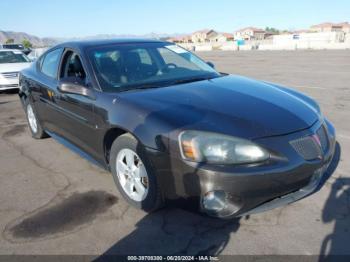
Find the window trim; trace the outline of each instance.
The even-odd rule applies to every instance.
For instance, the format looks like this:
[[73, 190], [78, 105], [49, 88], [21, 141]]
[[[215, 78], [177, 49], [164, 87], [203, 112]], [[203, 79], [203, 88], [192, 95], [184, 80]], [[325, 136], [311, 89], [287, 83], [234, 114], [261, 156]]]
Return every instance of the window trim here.
[[[60, 47], [53, 48], [46, 51], [39, 59], [37, 63], [37, 67], [39, 70], [41, 74], [50, 79], [58, 80], [58, 70], [61, 63], [62, 57], [63, 51], [64, 53], [64, 48], [60, 46]], [[61, 49], [61, 53], [59, 59], [58, 67], [56, 71], [56, 76], [54, 77], [48, 75], [43, 72], [42, 69], [43, 63], [45, 59], [48, 54], [53, 52], [60, 49]]]
[[84, 63], [84, 61], [82, 58], [81, 54], [74, 49], [70, 47], [65, 47], [61, 56], [60, 62], [59, 64], [59, 68], [57, 72], [57, 80], [59, 80], [61, 79], [60, 75], [64, 65], [63, 64], [64, 59], [67, 53], [70, 52], [77, 55], [80, 60], [81, 63], [86, 76], [85, 79], [85, 81], [87, 85], [86, 87], [91, 89], [96, 90], [96, 88], [94, 88], [92, 84], [91, 79], [89, 76], [88, 70], [86, 70], [87, 68]]

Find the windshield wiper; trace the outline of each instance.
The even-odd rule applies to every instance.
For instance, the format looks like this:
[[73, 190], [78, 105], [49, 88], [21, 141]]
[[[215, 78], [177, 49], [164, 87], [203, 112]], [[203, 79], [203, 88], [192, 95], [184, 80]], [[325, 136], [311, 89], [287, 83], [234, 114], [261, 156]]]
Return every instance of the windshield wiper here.
[[194, 82], [206, 80], [209, 80], [216, 77], [211, 77], [205, 76], [207, 77], [195, 77], [186, 79], [182, 79], [176, 80], [170, 83], [175, 85], [177, 84], [181, 84]]
[[164, 86], [165, 85], [161, 85], [153, 83], [148, 83], [150, 84], [144, 84], [136, 85], [126, 86], [124, 87], [124, 91], [127, 91], [139, 89], [146, 89], [159, 88]]
[[194, 82], [198, 81], [209, 80], [217, 77], [213, 76], [206, 76], [204, 77], [195, 77], [184, 79], [180, 79], [172, 81], [167, 81], [159, 83], [148, 83], [136, 85], [124, 86], [123, 88], [124, 90], [122, 91], [127, 91], [139, 89], [146, 89], [159, 88], [168, 86], [181, 84]]

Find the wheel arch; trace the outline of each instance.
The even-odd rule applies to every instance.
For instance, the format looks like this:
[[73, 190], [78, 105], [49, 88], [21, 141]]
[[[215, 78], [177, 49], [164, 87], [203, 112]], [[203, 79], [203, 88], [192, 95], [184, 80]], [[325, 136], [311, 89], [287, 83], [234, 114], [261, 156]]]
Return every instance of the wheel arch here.
[[116, 126], [109, 129], [108, 129], [104, 136], [103, 141], [104, 158], [108, 166], [109, 164], [109, 156], [112, 145], [115, 140], [122, 135], [127, 134], [129, 134], [136, 139], [139, 143], [143, 144], [139, 138], [139, 137], [129, 130]]
[[137, 140], [139, 144], [145, 147], [154, 150], [164, 152], [168, 146], [162, 140], [160, 135], [154, 136], [146, 129], [134, 129], [134, 131], [129, 131], [133, 128], [128, 128], [122, 127], [118, 125], [113, 125], [106, 131], [103, 140], [102, 149], [103, 147], [104, 157], [105, 162], [109, 167], [109, 156], [112, 145], [115, 140], [120, 136], [124, 134], [129, 134]]
[[109, 157], [111, 148], [114, 141], [120, 136], [126, 133], [131, 133], [125, 129], [118, 127], [111, 127], [105, 134], [103, 140], [103, 146], [105, 162], [109, 165]]

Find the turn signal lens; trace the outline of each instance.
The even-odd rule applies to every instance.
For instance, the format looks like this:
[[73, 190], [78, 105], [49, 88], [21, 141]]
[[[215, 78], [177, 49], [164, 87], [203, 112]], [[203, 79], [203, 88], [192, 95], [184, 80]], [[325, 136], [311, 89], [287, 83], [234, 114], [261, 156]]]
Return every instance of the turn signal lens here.
[[182, 141], [182, 145], [183, 153], [185, 157], [194, 161], [196, 158], [195, 147], [192, 146], [191, 141]]

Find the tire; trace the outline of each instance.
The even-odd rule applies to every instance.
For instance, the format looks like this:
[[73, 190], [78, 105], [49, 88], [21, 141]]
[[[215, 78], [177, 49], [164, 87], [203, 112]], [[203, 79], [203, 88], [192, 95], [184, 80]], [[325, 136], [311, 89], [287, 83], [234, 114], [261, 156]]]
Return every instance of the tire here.
[[[110, 168], [117, 188], [128, 203], [137, 208], [149, 212], [154, 211], [162, 207], [163, 203], [161, 191], [158, 184], [156, 175], [148, 159], [144, 148], [131, 134], [127, 133], [120, 136], [113, 142], [110, 153]], [[124, 174], [130, 174], [131, 167], [128, 172], [121, 172], [119, 165], [123, 167], [122, 170], [128, 166], [126, 158], [132, 152], [136, 154], [133, 162], [139, 169], [138, 174], [143, 174], [141, 178], [131, 178], [136, 176], [134, 175], [126, 175], [130, 178], [126, 180]], [[127, 182], [133, 180], [130, 184], [134, 183], [132, 194], [123, 188], [130, 188], [127, 184]], [[146, 189], [147, 193], [141, 194], [139, 190], [140, 186], [136, 187], [136, 184], [141, 185]], [[146, 172], [147, 179], [144, 178], [144, 169]], [[116, 163], [118, 161], [123, 161], [122, 165]], [[141, 160], [141, 162], [137, 160]]]
[[24, 107], [28, 123], [29, 128], [31, 132], [33, 138], [38, 139], [42, 139], [50, 136], [43, 130], [43, 129], [37, 116], [35, 109], [33, 105], [28, 98], [24, 102]]

